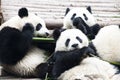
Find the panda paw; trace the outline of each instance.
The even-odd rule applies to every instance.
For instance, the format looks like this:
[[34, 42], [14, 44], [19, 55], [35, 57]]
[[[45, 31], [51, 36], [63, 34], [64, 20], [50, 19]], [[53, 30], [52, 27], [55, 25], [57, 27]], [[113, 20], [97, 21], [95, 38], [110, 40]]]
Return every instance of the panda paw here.
[[34, 32], [34, 28], [32, 24], [28, 23], [26, 23], [23, 27], [22, 32], [29, 31], [31, 31], [33, 33]]
[[46, 63], [42, 63], [36, 67], [35, 72], [37, 76], [38, 77], [42, 79], [44, 79], [49, 72], [49, 65]]
[[98, 35], [97, 34], [101, 28], [99, 24], [94, 24], [96, 25], [91, 26], [91, 30], [94, 35]]

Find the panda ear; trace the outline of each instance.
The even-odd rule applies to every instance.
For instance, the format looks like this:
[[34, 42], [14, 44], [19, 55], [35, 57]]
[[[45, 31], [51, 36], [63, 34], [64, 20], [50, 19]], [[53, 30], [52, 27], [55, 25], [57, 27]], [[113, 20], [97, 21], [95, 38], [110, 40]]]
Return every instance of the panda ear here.
[[39, 16], [37, 15], [39, 14], [35, 13], [36, 16]]
[[120, 29], [120, 24], [119, 27]]
[[27, 8], [23, 8], [25, 7], [21, 8], [20, 8], [18, 12], [18, 14], [20, 18], [27, 17], [28, 16], [28, 12]]
[[92, 14], [91, 6], [88, 6], [86, 9]]
[[67, 14], [70, 10], [70, 8], [67, 8], [65, 13], [65, 17]]
[[56, 42], [59, 37], [61, 33], [62, 32], [66, 30], [67, 29], [56, 28], [53, 32], [53, 37]]

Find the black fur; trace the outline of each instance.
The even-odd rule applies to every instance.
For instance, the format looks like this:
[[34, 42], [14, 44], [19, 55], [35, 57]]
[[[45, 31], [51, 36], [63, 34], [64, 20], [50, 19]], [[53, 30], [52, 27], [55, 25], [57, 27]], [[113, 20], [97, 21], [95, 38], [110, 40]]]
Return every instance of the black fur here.
[[92, 14], [91, 6], [88, 6], [86, 9]]
[[93, 34], [96, 35], [97, 35], [97, 34], [101, 28], [99, 24], [96, 24], [90, 27]]
[[92, 54], [99, 57], [98, 52], [97, 54], [97, 50], [92, 42], [91, 43], [90, 41], [89, 46], [94, 52], [94, 54], [92, 51]]
[[36, 30], [37, 31], [39, 31], [42, 27], [43, 26], [39, 23], [38, 25], [37, 23]]
[[96, 24], [92, 26], [88, 26], [81, 17], [77, 17], [73, 19], [73, 24], [76, 28], [81, 30], [83, 33], [87, 35], [87, 36], [90, 40], [94, 39], [96, 34], [97, 34], [101, 27], [100, 28], [99, 24]]
[[55, 29], [53, 33], [53, 37], [56, 41], [59, 37], [61, 32], [60, 33], [59, 29]]
[[71, 18], [72, 21], [75, 17], [77, 15], [75, 14], [77, 13], [74, 13]]
[[17, 29], [9, 27], [9, 26], [2, 29], [0, 33], [0, 61], [2, 64], [6, 64], [13, 65], [17, 63], [19, 61], [25, 56], [31, 45], [33, 33], [33, 27], [31, 25], [27, 24], [23, 27], [23, 28], [22, 32]]
[[40, 79], [45, 79], [46, 75], [47, 77], [50, 76], [50, 73], [52, 69], [52, 65], [50, 65], [47, 63], [41, 63], [41, 64], [37, 66], [35, 70], [36, 74], [35, 73], [36, 77], [42, 78]]
[[57, 42], [57, 40], [59, 37], [61, 33], [62, 32], [66, 30], [67, 29], [56, 28], [53, 32], [53, 37]]
[[77, 65], [79, 65], [79, 64], [84, 58], [88, 56], [89, 53], [91, 53], [91, 50], [87, 47], [85, 47], [81, 49], [77, 49], [69, 51], [59, 51], [55, 52], [52, 58], [51, 60], [50, 58], [49, 62], [55, 63], [54, 64], [52, 71], [52, 76], [54, 79], [58, 79], [56, 78], [59, 77], [61, 73], [62, 73], [67, 70]]
[[76, 38], [81, 44], [83, 41], [81, 38], [77, 36]]
[[89, 18], [85, 15], [87, 14], [83, 14], [85, 20], [87, 21], [88, 19]]
[[120, 29], [120, 24], [119, 27]]
[[90, 27], [90, 29], [91, 30], [90, 34], [87, 34], [87, 35], [90, 40], [94, 39], [97, 34], [101, 28], [99, 25], [100, 24], [96, 24]]
[[65, 42], [65, 46], [68, 47], [70, 41], [69, 37]]
[[67, 14], [70, 10], [70, 8], [67, 8], [65, 13], [65, 17]]
[[55, 44], [55, 42], [53, 43], [41, 42], [33, 42], [33, 44], [39, 48], [45, 50], [46, 52], [47, 50], [49, 54], [45, 54], [47, 55], [51, 55], [54, 51], [56, 42]]
[[21, 8], [20, 10], [19, 8], [18, 14], [20, 18], [27, 17], [28, 15], [28, 10], [25, 8]]
[[77, 17], [73, 19], [73, 25], [78, 29], [80, 29], [83, 33], [87, 35], [88, 34], [91, 32], [89, 27], [84, 21], [81, 17]]

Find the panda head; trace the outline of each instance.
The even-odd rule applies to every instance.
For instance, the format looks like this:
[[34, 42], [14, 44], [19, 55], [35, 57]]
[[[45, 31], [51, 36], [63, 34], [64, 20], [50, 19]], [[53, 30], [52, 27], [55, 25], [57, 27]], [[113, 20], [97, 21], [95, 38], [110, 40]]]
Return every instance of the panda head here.
[[43, 19], [42, 19], [36, 15], [31, 13], [31, 14], [27, 12], [29, 11], [25, 8], [21, 8], [20, 10], [19, 8], [18, 15], [21, 19], [21, 25], [23, 26], [27, 23], [31, 23], [34, 27], [34, 35], [37, 36], [44, 36], [45, 37], [49, 35], [51, 33], [49, 31], [46, 27], [46, 25]]
[[61, 27], [67, 29], [76, 28], [80, 30], [86, 35], [87, 35], [87, 36], [90, 40], [94, 39], [96, 34], [97, 34], [100, 29], [100, 27], [98, 23], [96, 23], [96, 21], [93, 15], [92, 16], [92, 11], [90, 6], [86, 7], [88, 8], [75, 8], [71, 10], [68, 8], [66, 10], [65, 17], [64, 18], [63, 27]]
[[81, 24], [84, 24], [85, 26], [85, 24], [89, 26], [92, 26], [96, 24], [96, 21], [93, 15], [92, 16], [92, 11], [90, 6], [86, 7], [88, 8], [74, 8], [70, 10], [68, 7], [66, 10], [63, 24], [64, 29], [65, 28], [75, 28], [75, 26], [79, 23], [77, 20], [76, 24], [74, 20], [77, 18], [80, 18], [81, 22], [85, 22]]
[[56, 46], [55, 51], [68, 51], [76, 49], [80, 49], [84, 47], [88, 46], [88, 39], [85, 34], [83, 34], [80, 30], [76, 29], [69, 29], [65, 30], [58, 29], [54, 30], [53, 35], [53, 36], [56, 41]]

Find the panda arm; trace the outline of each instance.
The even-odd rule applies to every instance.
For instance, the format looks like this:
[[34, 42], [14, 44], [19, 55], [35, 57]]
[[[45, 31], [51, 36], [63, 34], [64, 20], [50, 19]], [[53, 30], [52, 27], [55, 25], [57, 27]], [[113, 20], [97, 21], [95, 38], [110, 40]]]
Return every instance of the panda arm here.
[[91, 30], [90, 34], [87, 34], [88, 38], [91, 40], [95, 38], [95, 34], [96, 36], [101, 27], [100, 28], [99, 24], [96, 24], [90, 27], [90, 32]]
[[56, 52], [54, 58], [55, 56], [55, 62], [52, 72], [53, 77], [56, 78], [60, 76], [60, 74], [69, 69], [79, 64], [83, 59], [84, 58], [86, 57], [88, 52], [88, 48], [87, 47], [83, 47], [85, 48], [70, 51], [64, 51]]
[[7, 27], [3, 28], [0, 32], [0, 62], [3, 64], [15, 64], [23, 58], [26, 54], [29, 49], [32, 39], [30, 30], [27, 29], [25, 30], [26, 27], [31, 27], [27, 25], [25, 25], [23, 29], [24, 29], [22, 32], [17, 29], [9, 27]]
[[99, 24], [96, 24], [90, 27], [93, 34], [96, 35], [100, 29], [101, 28]]
[[78, 17], [73, 19], [73, 24], [76, 28], [81, 30], [85, 35], [86, 33], [86, 35], [90, 33], [90, 29], [88, 25], [85, 23], [81, 17]]
[[32, 41], [32, 39], [34, 31], [33, 25], [29, 23], [26, 23], [23, 27], [22, 31], [22, 35], [26, 37], [28, 40]]

